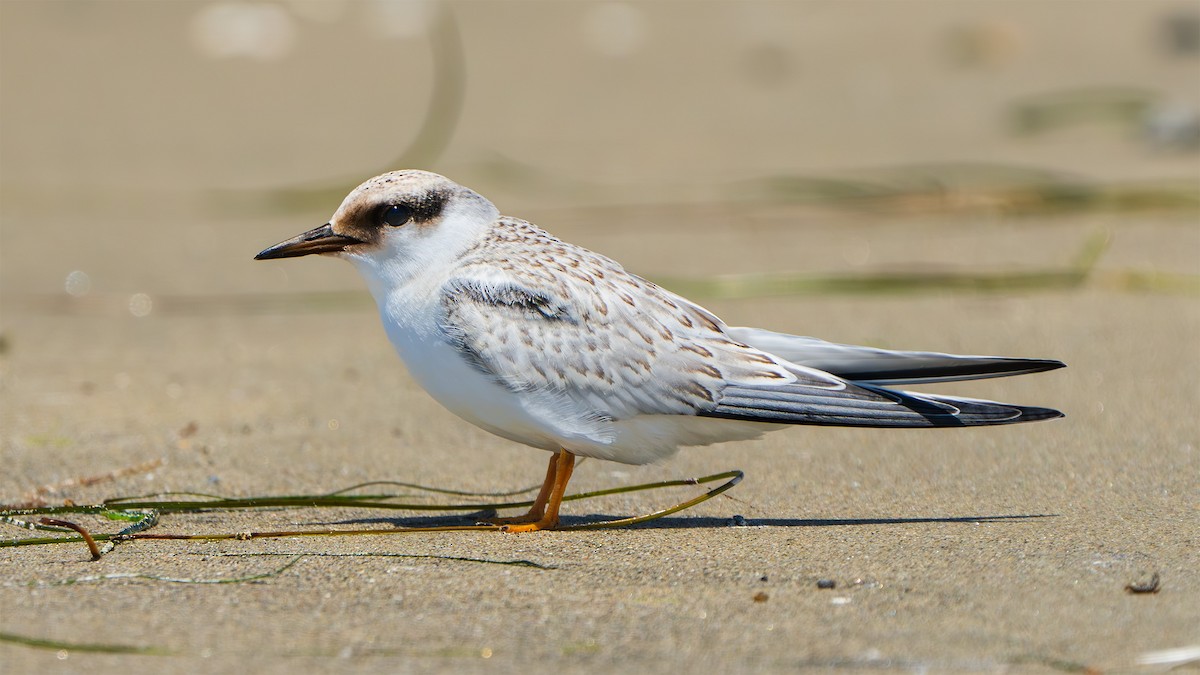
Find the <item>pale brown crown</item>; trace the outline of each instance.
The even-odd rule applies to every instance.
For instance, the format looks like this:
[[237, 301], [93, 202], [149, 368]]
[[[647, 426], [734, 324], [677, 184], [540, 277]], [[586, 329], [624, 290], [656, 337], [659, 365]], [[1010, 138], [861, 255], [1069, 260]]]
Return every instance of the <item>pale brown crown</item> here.
[[[366, 181], [349, 193], [330, 221], [334, 233], [355, 238], [369, 245], [378, 243], [388, 230], [398, 227], [432, 227], [436, 225], [449, 205], [457, 199], [483, 198], [440, 175], [420, 170], [402, 170], [382, 174]], [[409, 221], [389, 223], [386, 219], [391, 207], [402, 207], [411, 215]]]

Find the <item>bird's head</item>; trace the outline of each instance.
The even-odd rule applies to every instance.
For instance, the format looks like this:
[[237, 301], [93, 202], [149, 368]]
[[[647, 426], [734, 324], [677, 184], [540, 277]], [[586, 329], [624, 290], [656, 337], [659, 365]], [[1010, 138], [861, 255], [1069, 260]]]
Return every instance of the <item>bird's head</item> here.
[[475, 192], [437, 174], [416, 170], [404, 170], [387, 173], [368, 180], [349, 193], [328, 223], [267, 248], [255, 256], [256, 260], [296, 257], [314, 254], [334, 255], [354, 261], [368, 277], [416, 274], [424, 261], [432, 262], [449, 255], [456, 255], [473, 241], [500, 214], [490, 202]]

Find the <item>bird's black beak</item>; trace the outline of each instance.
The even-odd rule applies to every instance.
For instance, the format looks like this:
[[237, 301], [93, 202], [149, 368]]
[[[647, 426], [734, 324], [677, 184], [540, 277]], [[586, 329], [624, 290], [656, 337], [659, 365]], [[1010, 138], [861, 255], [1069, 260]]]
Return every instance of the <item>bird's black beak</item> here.
[[256, 260], [296, 257], [314, 254], [336, 253], [345, 251], [348, 246], [355, 244], [364, 243], [360, 240], [350, 236], [334, 233], [330, 223], [324, 225], [272, 246], [262, 251], [255, 256]]

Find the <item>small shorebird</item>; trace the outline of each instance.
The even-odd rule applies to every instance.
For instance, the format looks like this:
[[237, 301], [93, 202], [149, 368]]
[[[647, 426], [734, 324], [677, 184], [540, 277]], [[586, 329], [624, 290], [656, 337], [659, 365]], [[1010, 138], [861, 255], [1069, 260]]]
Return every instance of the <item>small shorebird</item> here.
[[261, 251], [256, 260], [323, 254], [346, 258], [358, 267], [377, 303], [386, 332], [411, 374], [437, 400], [460, 417], [502, 437], [553, 452], [540, 493], [526, 516], [496, 520], [512, 532], [553, 529], [577, 455], [640, 465], [667, 457], [682, 447], [759, 437], [764, 432], [796, 424], [895, 428], [956, 427], [1015, 423], [1062, 417], [1057, 410], [883, 388], [890, 385], [976, 379], [1040, 372], [1063, 367], [1061, 361], [885, 350], [840, 344], [753, 328], [728, 326], [704, 308], [626, 271], [614, 260], [558, 239], [531, 223], [502, 215], [486, 198], [435, 173], [412, 170], [387, 173], [366, 181], [347, 196], [328, 223]]

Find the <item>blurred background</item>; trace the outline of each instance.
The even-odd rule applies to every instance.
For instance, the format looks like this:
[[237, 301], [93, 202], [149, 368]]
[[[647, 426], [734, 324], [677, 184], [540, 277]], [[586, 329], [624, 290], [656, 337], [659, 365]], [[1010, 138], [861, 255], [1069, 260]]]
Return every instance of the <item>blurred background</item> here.
[[[786, 217], [798, 239], [845, 213], [914, 217], [951, 213], [960, 229], [1037, 215], [1182, 210], [1195, 225], [1200, 156], [1200, 7], [1186, 0], [1042, 1], [568, 2], [436, 2], [431, 0], [55, 1], [6, 0], [0, 6], [0, 185], [3, 264], [0, 279], [9, 305], [27, 293], [206, 294], [297, 290], [278, 269], [249, 264], [247, 256], [283, 236], [324, 221], [351, 186], [387, 169], [418, 167], [442, 172], [492, 198], [504, 212], [535, 220], [552, 231], [587, 231], [593, 245], [624, 232], [653, 244], [605, 251], [645, 274], [700, 278], [750, 272], [876, 271], [890, 264], [955, 264], [960, 253], [953, 230], [891, 258], [859, 231], [841, 243], [841, 260], [809, 259], [803, 246], [770, 247], [757, 259], [725, 259], [721, 242]], [[1196, 234], [1191, 230], [1164, 262], [1139, 260], [1139, 272], [1195, 272]], [[1001, 269], [1044, 254], [1040, 233], [1020, 231], [1017, 249], [988, 262]], [[670, 251], [683, 238], [706, 250], [693, 262]], [[836, 217], [811, 218], [796, 205], [837, 207]]]
[[[1118, 349], [1136, 371], [1144, 335], [1170, 342], [1164, 368], [1195, 372], [1200, 278], [1200, 6], [1189, 0], [673, 2], [436, 2], [431, 0], [55, 1], [0, 1], [0, 348], [6, 448], [9, 457], [86, 447], [78, 440], [107, 432], [145, 449], [199, 419], [201, 429], [270, 429], [285, 402], [301, 430], [347, 423], [322, 407], [321, 396], [343, 399], [364, 386], [357, 373], [399, 373], [355, 270], [335, 260], [252, 262], [261, 248], [325, 222], [349, 189], [376, 173], [409, 166], [439, 171], [493, 199], [504, 213], [529, 219], [710, 307], [728, 320], [852, 343], [1063, 358], [1092, 397], [1073, 406], [1099, 414], [1106, 404], [1100, 387]], [[1074, 351], [1118, 326], [1130, 334], [1093, 358]], [[348, 389], [325, 392], [313, 384], [333, 372]], [[1154, 311], [1145, 320], [1120, 314], [1124, 303]], [[503, 443], [469, 431], [462, 443]], [[412, 386], [398, 374], [377, 391]], [[89, 411], [75, 422], [63, 421], [67, 409]], [[1045, 405], [1034, 383], [1021, 394]], [[398, 423], [397, 435], [416, 433], [416, 423]]]

